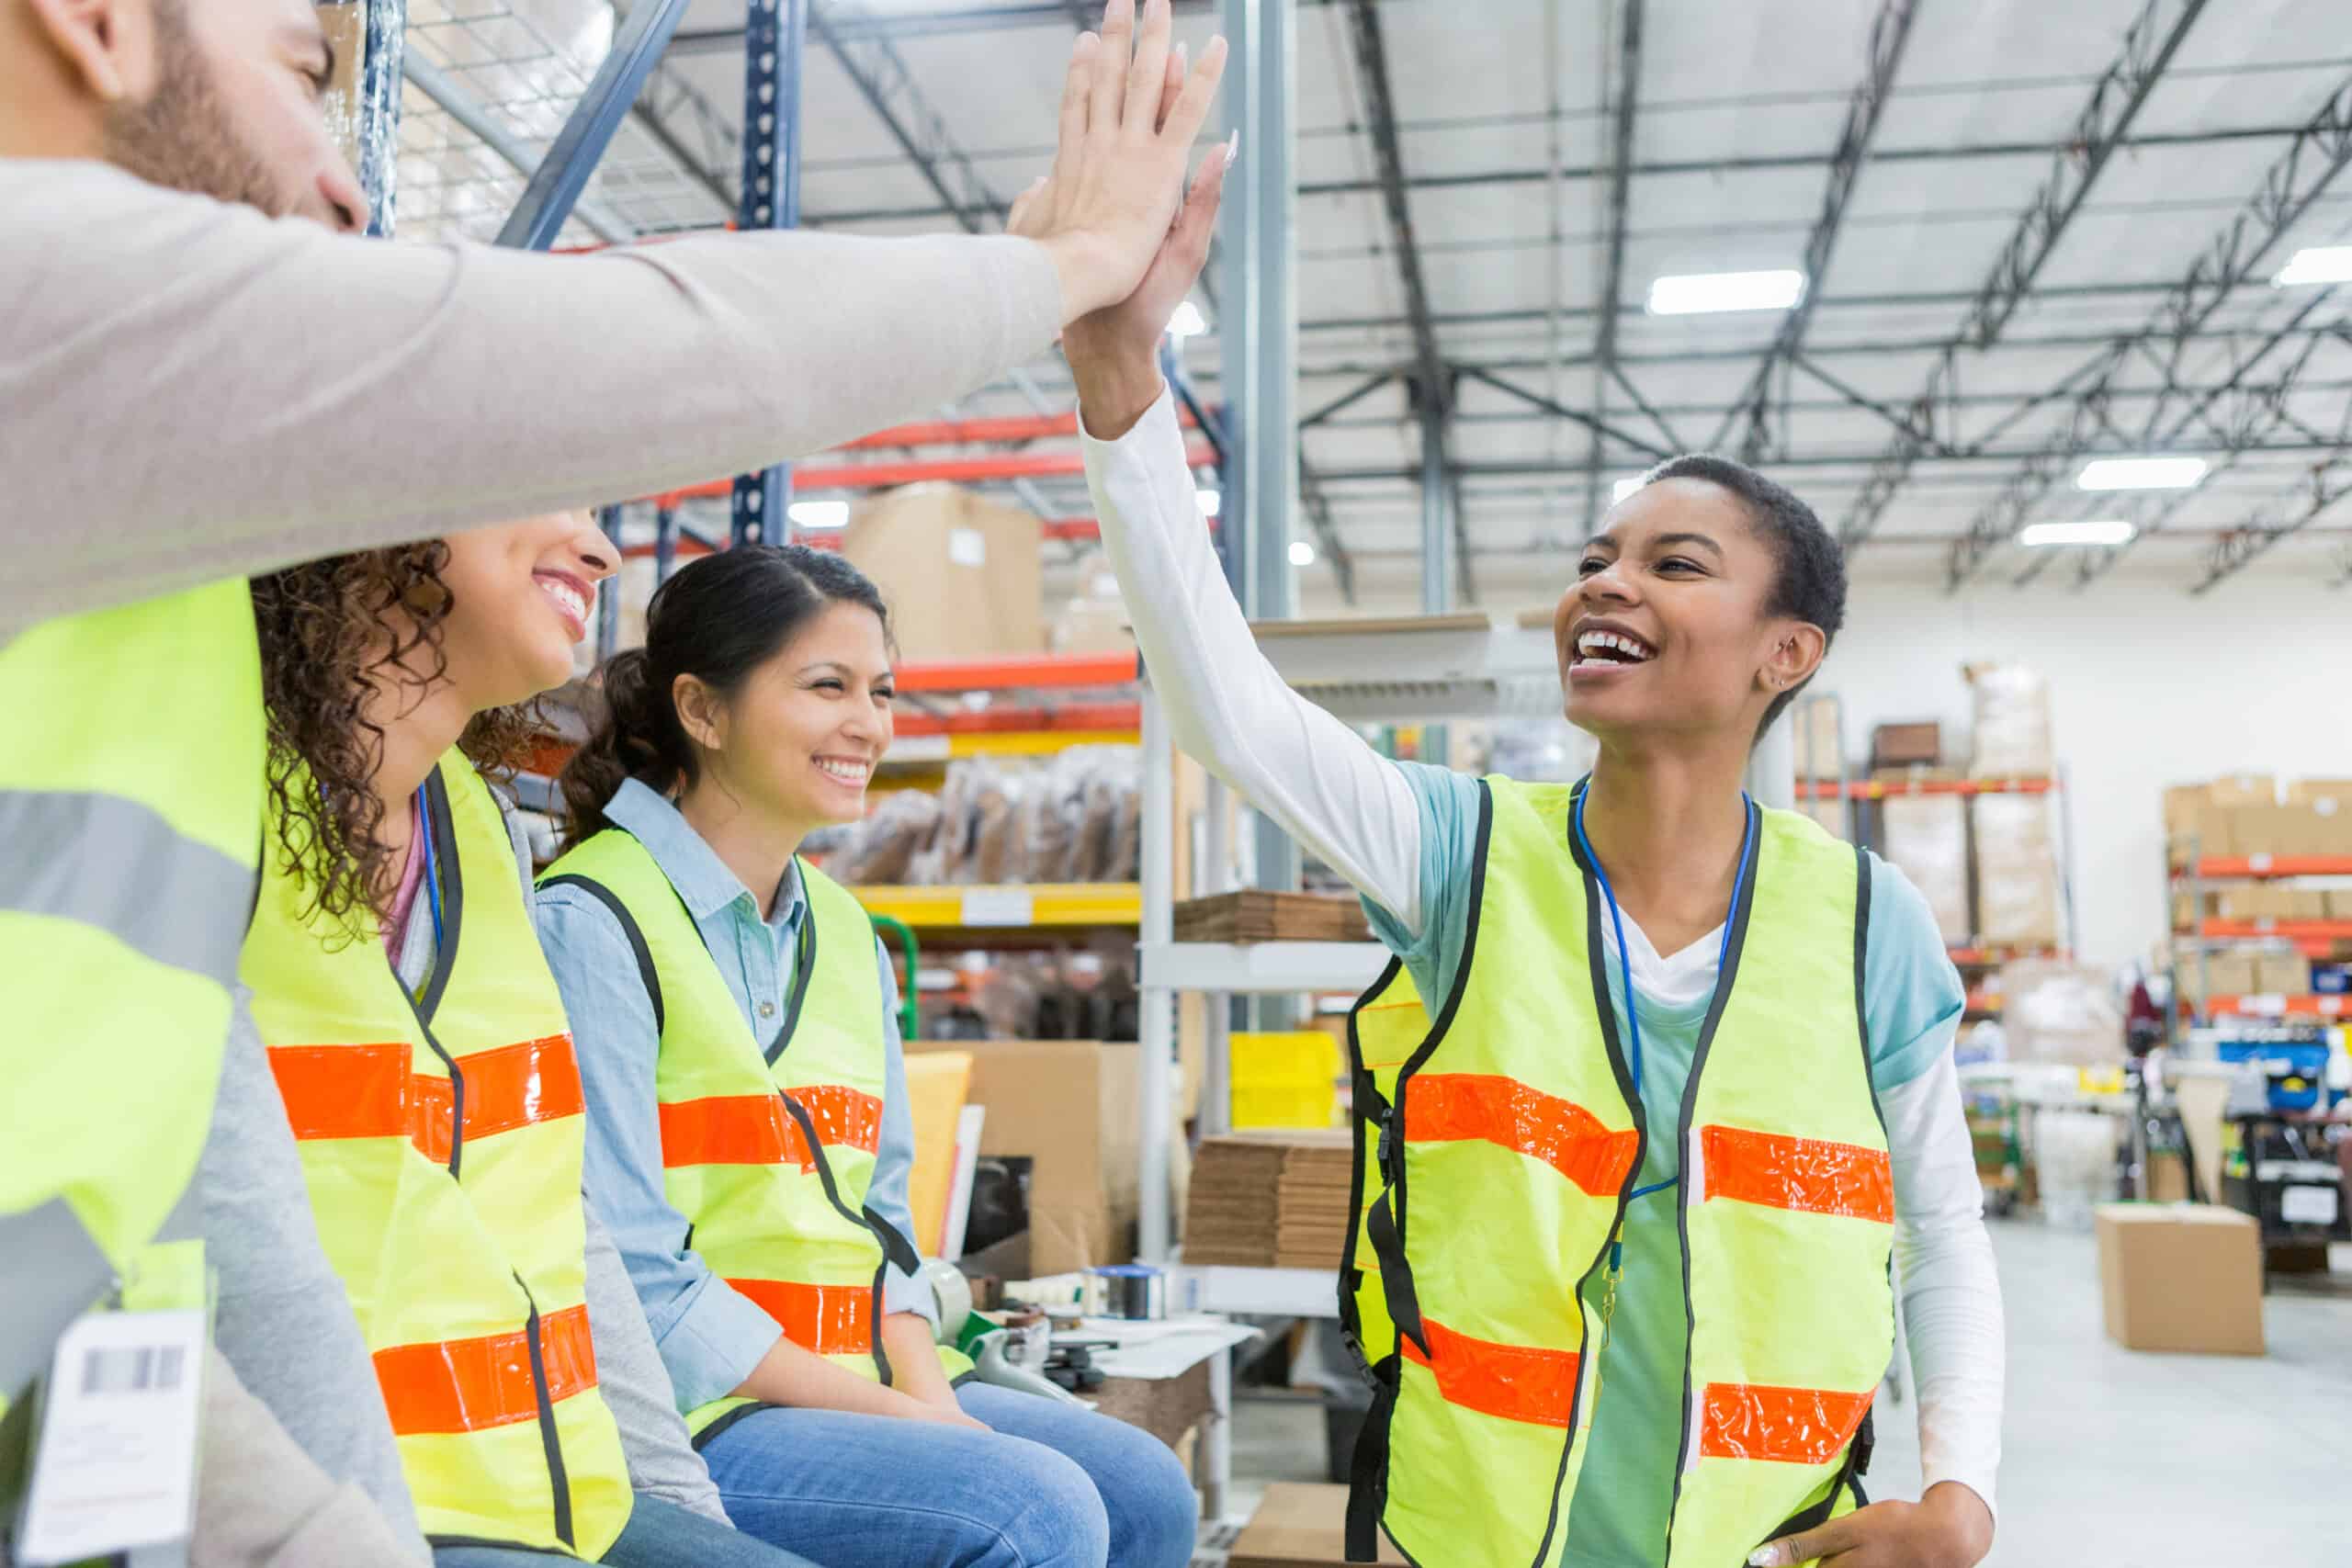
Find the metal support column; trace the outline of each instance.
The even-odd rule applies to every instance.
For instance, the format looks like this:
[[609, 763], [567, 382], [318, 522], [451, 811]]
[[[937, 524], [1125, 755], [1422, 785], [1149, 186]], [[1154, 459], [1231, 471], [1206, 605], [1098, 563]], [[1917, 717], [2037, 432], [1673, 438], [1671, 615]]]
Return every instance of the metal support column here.
[[654, 585], [657, 590], [671, 575], [674, 568], [675, 550], [678, 536], [678, 521], [676, 510], [665, 504], [658, 509], [655, 515], [654, 566]]
[[393, 227], [407, 0], [362, 0], [366, 6], [364, 57], [358, 88], [357, 175], [370, 206], [368, 234], [390, 238]]
[[[1449, 479], [1442, 416], [1430, 412], [1430, 391], [1416, 387], [1416, 396], [1421, 406], [1421, 608], [1426, 615], [1445, 615], [1454, 607], [1455, 536], [1448, 505], [1455, 491]], [[1449, 761], [1449, 735], [1443, 724], [1424, 726], [1420, 760], [1442, 767]]]
[[[621, 584], [616, 575], [601, 587], [597, 594], [596, 641], [596, 657], [600, 665], [612, 658], [616, 650], [620, 625]], [[606, 538], [618, 549], [620, 546], [624, 510], [618, 503], [598, 509], [598, 525]], [[616, 572], [619, 564], [617, 560], [614, 563]]]
[[[1228, 177], [1222, 216], [1224, 277], [1221, 331], [1229, 477], [1219, 526], [1230, 536], [1228, 562], [1242, 607], [1252, 618], [1283, 618], [1296, 615], [1295, 571], [1290, 563], [1291, 521], [1297, 501], [1297, 442], [1294, 406], [1297, 337], [1295, 218], [1295, 11], [1282, 0], [1223, 0], [1224, 30], [1232, 46], [1224, 90], [1241, 136], [1239, 161]], [[1270, 821], [1257, 818], [1257, 884], [1272, 889], [1295, 887], [1299, 876], [1297, 846]]]
[[[740, 227], [744, 230], [784, 230], [797, 226], [801, 167], [801, 87], [808, 0], [748, 0], [745, 42], [745, 105]], [[731, 532], [733, 544], [784, 543], [786, 537], [791, 479], [789, 465], [779, 464], [760, 474], [738, 476], [732, 491]]]
[[[1174, 1239], [1170, 1151], [1174, 1132], [1176, 1024], [1176, 996], [1166, 987], [1145, 984], [1138, 992], [1138, 1035], [1141, 1055], [1138, 1077], [1138, 1258], [1148, 1263], [1167, 1263]], [[1142, 767], [1139, 863], [1140, 906], [1139, 941], [1146, 950], [1172, 941], [1173, 818], [1173, 750], [1166, 715], [1148, 686], [1141, 698]]]

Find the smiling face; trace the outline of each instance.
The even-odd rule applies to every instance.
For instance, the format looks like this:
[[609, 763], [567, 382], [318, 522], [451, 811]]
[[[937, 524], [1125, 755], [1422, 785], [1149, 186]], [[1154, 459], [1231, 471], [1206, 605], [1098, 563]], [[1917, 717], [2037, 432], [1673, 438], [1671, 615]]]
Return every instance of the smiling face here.
[[882, 620], [864, 604], [836, 600], [818, 610], [778, 652], [761, 664], [732, 692], [720, 696], [692, 676], [681, 675], [673, 691], [683, 726], [702, 750], [705, 775], [750, 810], [801, 833], [820, 826], [855, 822], [864, 817], [866, 785], [892, 738], [894, 684], [889, 644]]
[[1569, 721], [1602, 739], [1647, 731], [1740, 729], [1750, 738], [1771, 699], [1810, 675], [1826, 646], [1819, 629], [1770, 612], [1781, 566], [1778, 555], [1753, 525], [1740, 498], [1710, 481], [1686, 478], [1655, 480], [1611, 509], [1603, 530], [1582, 551], [1577, 578], [1555, 610], [1555, 637]]
[[522, 702], [563, 683], [572, 674], [574, 649], [586, 638], [593, 624], [599, 583], [616, 570], [620, 553], [584, 513], [564, 513], [468, 531], [447, 540], [447, 558], [438, 576], [450, 596], [449, 611], [437, 628], [447, 677], [473, 712]]

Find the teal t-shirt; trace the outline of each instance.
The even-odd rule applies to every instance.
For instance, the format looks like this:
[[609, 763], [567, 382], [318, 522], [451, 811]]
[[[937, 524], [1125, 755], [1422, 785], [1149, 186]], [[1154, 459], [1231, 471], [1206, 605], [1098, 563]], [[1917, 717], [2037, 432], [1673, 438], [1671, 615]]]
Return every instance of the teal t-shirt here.
[[[1674, 1188], [1635, 1200], [1626, 1215], [1623, 1268], [1611, 1337], [1599, 1373], [1605, 1387], [1574, 1500], [1561, 1568], [1626, 1568], [1662, 1563], [1680, 1432], [1687, 1330]], [[1871, 907], [1863, 993], [1873, 1084], [1881, 1093], [1913, 1080], [1951, 1049], [1966, 997], [1929, 907], [1902, 874], [1872, 854]], [[1447, 996], [1459, 966], [1466, 926], [1478, 808], [1476, 781], [1435, 766], [1399, 763], [1419, 801], [1423, 933], [1408, 940], [1385, 910], [1365, 904], [1376, 932], [1403, 959], [1423, 998]], [[1668, 1009], [1637, 994], [1634, 1002], [1643, 1046], [1642, 1096], [1651, 1126], [1675, 1126], [1708, 1001]], [[1644, 1187], [1673, 1179], [1680, 1154], [1672, 1138], [1651, 1139], [1636, 1183]], [[1621, 968], [1611, 963], [1607, 981], [1622, 1031], [1627, 1010]], [[1597, 1309], [1600, 1280], [1596, 1277], [1589, 1297]]]

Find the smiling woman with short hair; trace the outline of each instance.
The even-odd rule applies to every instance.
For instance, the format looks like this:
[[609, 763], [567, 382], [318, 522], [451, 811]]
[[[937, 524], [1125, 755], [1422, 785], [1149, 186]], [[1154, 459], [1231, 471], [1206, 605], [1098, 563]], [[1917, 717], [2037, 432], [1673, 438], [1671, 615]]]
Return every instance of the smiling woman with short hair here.
[[[1842, 620], [1846, 583], [1838, 546], [1803, 501], [1740, 463], [1702, 455], [1668, 461], [1609, 512], [1576, 560], [1554, 616], [1565, 716], [1600, 743], [1592, 773], [1575, 785], [1531, 784], [1382, 759], [1347, 725], [1292, 692], [1256, 649], [1199, 521], [1181, 434], [1154, 350], [1207, 252], [1216, 172], [1193, 195], [1139, 294], [1066, 332], [1102, 533], [1176, 741], [1359, 889], [1394, 960], [1352, 1019], [1359, 1227], [1342, 1264], [1342, 1319], [1375, 1387], [1356, 1464], [1349, 1556], [1368, 1562], [1381, 1529], [1416, 1562], [1500, 1568], [1618, 1568], [1682, 1562], [1968, 1568], [1990, 1549], [2004, 1356], [1997, 1287], [1951, 1051], [1964, 997], [1927, 904], [1897, 871], [1792, 813], [1761, 808], [1741, 788], [1755, 739], [1816, 672]], [[1919, 1394], [1926, 1497], [1864, 1506], [1870, 1404], [1894, 1348], [1895, 1260]]]

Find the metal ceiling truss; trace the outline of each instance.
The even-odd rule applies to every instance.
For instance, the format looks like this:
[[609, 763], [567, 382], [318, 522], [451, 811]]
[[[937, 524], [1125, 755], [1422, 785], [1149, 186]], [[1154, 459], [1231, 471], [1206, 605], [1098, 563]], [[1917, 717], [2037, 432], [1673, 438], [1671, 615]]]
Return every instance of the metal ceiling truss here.
[[[2163, 529], [2211, 481], [2236, 468], [2245, 456], [2289, 428], [2318, 441], [2329, 439], [2294, 415], [2290, 400], [2311, 388], [2305, 377], [2323, 344], [2343, 343], [2339, 334], [2299, 333], [2303, 323], [2331, 302], [2335, 288], [2316, 292], [2286, 323], [2247, 355], [2240, 357], [2224, 382], [2197, 391], [2195, 403], [2165, 437], [2146, 443], [2150, 450], [2170, 449], [2193, 424], [2202, 429], [2193, 444], [2211, 464], [2199, 488], [2132, 496], [2119, 508], [2106, 499], [2086, 502], [2080, 515], [2114, 514], [2132, 522], [2136, 533], [2124, 545], [2083, 551], [2078, 558], [2074, 586], [2079, 591], [2098, 580], [2138, 541]], [[2258, 381], [2247, 381], [2250, 373], [2281, 345], [2299, 342], [2301, 346], [2277, 372]]]
[[1769, 416], [1775, 378], [1800, 350], [1812, 318], [1815, 293], [1826, 276], [1851, 195], [1866, 162], [1904, 55], [1918, 7], [1918, 0], [1884, 0], [1869, 30], [1867, 71], [1851, 99], [1831, 159], [1826, 191], [1802, 258], [1804, 295], [1781, 317], [1779, 328], [1732, 412], [1708, 445], [1717, 449], [1743, 417], [1748, 426], [1739, 447], [1744, 460], [1755, 464], [1771, 450], [1786, 451], [1787, 433], [1785, 417], [1776, 440]]
[[2002, 334], [2198, 17], [2206, 0], [2151, 0], [2126, 32], [2121, 51], [2098, 79], [2055, 155], [2051, 171], [2029, 203], [1954, 337], [1943, 346], [1925, 384], [1840, 528], [1840, 540], [1849, 551], [1871, 537], [1921, 454], [1957, 445], [1961, 351], [1990, 349]]
[[[697, 86], [665, 58], [649, 77], [631, 113], [640, 126], [728, 215], [740, 206], [740, 192], [733, 181], [741, 158], [741, 137], [738, 126]], [[677, 37], [673, 35], [668, 55], [677, 54]]]
[[2216, 540], [2209, 554], [2205, 576], [2189, 590], [2192, 595], [2203, 594], [2242, 570], [2254, 559], [2319, 517], [2352, 493], [2352, 468], [2337, 460], [2315, 467], [2299, 487], [2294, 499], [2267, 514], [2260, 514]]
[[2171, 400], [2183, 394], [2178, 372], [2206, 323], [2235, 289], [2256, 277], [2271, 252], [2352, 159], [2352, 79], [2339, 86], [2271, 167], [2244, 209], [2209, 243], [2139, 332], [2118, 339], [2094, 359], [2086, 384], [2074, 394], [2059, 433], [2024, 463], [2000, 496], [1981, 511], [1951, 549], [1946, 588], [1954, 592], [1973, 578], [1992, 556], [2005, 547], [2067, 468], [2091, 446], [2101, 431], [2121, 434], [2109, 414], [2115, 382], [2142, 348], [2154, 352], [2164, 380], [2138, 438], [2143, 443], [2165, 421]]
[[[1402, 155], [1384, 35], [1376, 0], [1351, 0], [1348, 15], [1380, 187], [1407, 304], [1414, 353], [1413, 400], [1424, 430], [1424, 446], [1444, 456], [1445, 428], [1454, 400], [1452, 377], [1438, 345], [1417, 239], [1406, 197]], [[1465, 518], [1454, 507], [1452, 524], [1457, 565], [1456, 585], [1464, 603], [1476, 603]], [[1442, 507], [1449, 498], [1447, 486], [1436, 486], [1424, 499], [1427, 505]]]

